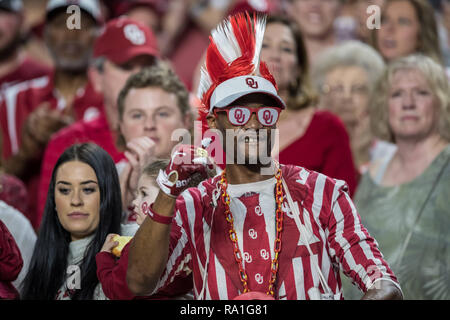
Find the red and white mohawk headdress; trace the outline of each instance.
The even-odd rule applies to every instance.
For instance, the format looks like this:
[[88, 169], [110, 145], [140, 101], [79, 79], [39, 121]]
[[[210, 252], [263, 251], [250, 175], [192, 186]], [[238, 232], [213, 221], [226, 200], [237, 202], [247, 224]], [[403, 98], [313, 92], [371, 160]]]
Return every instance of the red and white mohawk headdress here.
[[206, 109], [211, 113], [214, 108], [224, 108], [236, 100], [246, 95], [254, 93], [261, 93], [273, 97], [279, 107], [285, 108], [285, 104], [278, 95], [275, 79], [269, 71], [265, 63], [260, 61], [260, 55], [266, 23], [266, 16], [254, 14], [252, 17], [246, 12], [230, 16], [225, 20], [211, 33], [209, 45], [207, 49], [205, 65], [201, 69], [201, 74], [198, 95]]

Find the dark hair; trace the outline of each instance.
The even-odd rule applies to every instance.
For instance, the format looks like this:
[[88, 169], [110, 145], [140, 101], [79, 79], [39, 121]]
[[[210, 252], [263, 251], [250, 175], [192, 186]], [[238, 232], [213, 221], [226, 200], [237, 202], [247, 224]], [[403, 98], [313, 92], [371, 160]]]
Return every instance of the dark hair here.
[[295, 83], [290, 84], [288, 89], [289, 97], [286, 103], [288, 109], [299, 110], [317, 102], [317, 95], [313, 89], [309, 76], [309, 62], [305, 43], [301, 32], [296, 23], [295, 23], [286, 17], [278, 15], [271, 15], [267, 17], [267, 25], [274, 23], [279, 23], [284, 25], [289, 28], [292, 33], [296, 46], [296, 55], [298, 63], [299, 74], [295, 80]]
[[94, 170], [97, 177], [100, 194], [100, 213], [99, 224], [94, 233], [94, 237], [84, 253], [84, 257], [79, 265], [81, 273], [81, 288], [75, 291], [71, 298], [75, 300], [92, 299], [95, 288], [99, 282], [96, 273], [96, 265], [95, 256], [101, 249], [108, 233], [119, 233], [122, 207], [119, 179], [114, 162], [107, 152], [97, 145], [90, 143], [72, 145], [60, 156], [53, 170], [42, 222], [28, 272], [24, 280], [22, 294], [22, 299], [28, 299], [51, 300], [55, 299], [58, 291], [66, 280], [67, 276], [67, 259], [71, 237], [69, 232], [65, 230], [59, 221], [55, 207], [55, 182], [58, 169], [62, 164], [72, 161], [79, 161], [87, 164]]

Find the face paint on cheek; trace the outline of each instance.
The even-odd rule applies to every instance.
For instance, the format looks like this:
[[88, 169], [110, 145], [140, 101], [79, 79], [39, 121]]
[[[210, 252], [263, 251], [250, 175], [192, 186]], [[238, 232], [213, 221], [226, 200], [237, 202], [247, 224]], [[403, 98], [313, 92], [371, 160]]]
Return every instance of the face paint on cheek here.
[[149, 209], [150, 206], [149, 206], [147, 202], [144, 201], [141, 205], [141, 211], [143, 215], [148, 215]]

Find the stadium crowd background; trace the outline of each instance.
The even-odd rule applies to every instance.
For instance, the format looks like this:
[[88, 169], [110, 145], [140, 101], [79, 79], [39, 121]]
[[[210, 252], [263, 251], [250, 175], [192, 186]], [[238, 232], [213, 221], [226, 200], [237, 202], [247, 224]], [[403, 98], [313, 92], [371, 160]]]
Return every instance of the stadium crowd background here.
[[[132, 212], [131, 204], [140, 172], [152, 159], [169, 157], [170, 152], [159, 145], [171, 146], [164, 138], [169, 127], [160, 128], [160, 144], [142, 137], [147, 133], [132, 132], [133, 124], [127, 126], [126, 107], [116, 101], [129, 76], [163, 61], [173, 70], [187, 90], [186, 97], [179, 97], [178, 106], [183, 117], [174, 127], [195, 130], [192, 122], [201, 116], [201, 106], [197, 94], [200, 71], [211, 30], [228, 15], [243, 11], [266, 13], [269, 17], [262, 54], [277, 82], [280, 93], [288, 106], [284, 117], [280, 117], [280, 162], [299, 165], [346, 181], [362, 218], [388, 253], [388, 261], [399, 254], [392, 244], [398, 232], [413, 239], [403, 246], [412, 251], [398, 259], [432, 261], [432, 256], [422, 257], [421, 253], [428, 251], [438, 256], [439, 265], [425, 270], [445, 283], [441, 287], [437, 282], [421, 288], [408, 287], [414, 298], [437, 298], [450, 299], [449, 276], [449, 209], [442, 209], [442, 195], [450, 190], [449, 175], [450, 104], [448, 80], [450, 76], [450, 0], [128, 0], [73, 1], [53, 0], [0, 0], [0, 216], [20, 249], [23, 267], [11, 271], [12, 277], [1, 279], [0, 298], [18, 298], [16, 292], [26, 275], [42, 220], [53, 168], [61, 153], [73, 143], [94, 141], [109, 153], [116, 165], [119, 175], [135, 182], [122, 196], [123, 212]], [[433, 109], [424, 110], [424, 116], [438, 112], [428, 131], [437, 132], [438, 142], [419, 150], [409, 147], [404, 135], [386, 115], [392, 116], [381, 97], [397, 83], [390, 77], [401, 68], [417, 70], [433, 96]], [[426, 206], [425, 212], [434, 217], [424, 222], [420, 201], [414, 203], [411, 215], [390, 220], [381, 217], [369, 218], [374, 212], [404, 210], [420, 194]], [[411, 167], [398, 165], [397, 158], [402, 152], [416, 152], [422, 162], [407, 160]], [[414, 236], [413, 228], [418, 227], [430, 237]], [[123, 223], [132, 225], [136, 218], [129, 213]], [[389, 69], [392, 74], [385, 77], [385, 87], [378, 81]], [[70, 4], [78, 5], [81, 11], [66, 11]], [[408, 227], [388, 228], [406, 221]], [[0, 249], [0, 268], [6, 259]], [[447, 83], [442, 84], [440, 74], [447, 75]], [[412, 58], [396, 65], [398, 58]], [[4, 231], [3, 243], [11, 243]], [[376, 199], [370, 199], [379, 192], [386, 193]], [[135, 21], [137, 28], [125, 28]], [[188, 104], [187, 108], [181, 106], [184, 98]], [[297, 150], [308, 150], [301, 155]], [[80, 25], [76, 25], [78, 12]]]

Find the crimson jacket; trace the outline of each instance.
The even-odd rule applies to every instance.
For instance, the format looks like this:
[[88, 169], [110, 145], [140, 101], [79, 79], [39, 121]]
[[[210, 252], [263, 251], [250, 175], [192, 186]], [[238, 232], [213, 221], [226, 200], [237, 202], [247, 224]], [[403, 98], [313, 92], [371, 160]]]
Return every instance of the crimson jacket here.
[[3, 222], [0, 219], [0, 299], [18, 299], [19, 295], [15, 287], [10, 283], [17, 278], [23, 266], [23, 260], [19, 249], [13, 237]]
[[38, 62], [33, 59], [26, 57], [19, 65], [18, 67], [6, 74], [0, 77], [0, 89], [2, 90], [17, 83], [47, 75], [51, 74], [51, 68]]
[[[21, 131], [24, 123], [29, 114], [45, 102], [50, 103], [50, 108], [63, 110], [65, 106], [65, 102], [54, 89], [54, 73], [30, 80], [25, 81], [9, 87], [3, 91], [0, 100], [0, 120], [3, 142], [2, 158], [6, 159], [18, 152], [21, 145]], [[85, 87], [78, 91], [74, 100], [73, 105], [76, 120], [87, 119], [92, 119], [103, 110], [103, 100], [101, 95], [95, 91], [92, 84], [88, 82]]]
[[192, 289], [192, 278], [188, 277], [174, 283], [163, 291], [161, 291], [151, 296], [134, 296], [132, 292], [129, 289], [126, 282], [126, 276], [128, 265], [129, 250], [130, 242], [122, 249], [121, 257], [117, 260], [114, 255], [108, 252], [100, 252], [96, 255], [97, 271], [97, 276], [102, 286], [102, 290], [107, 297], [112, 300], [129, 300], [133, 299], [138, 300], [164, 300], [174, 298], [187, 293]]

